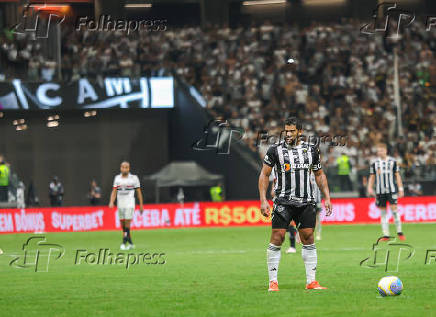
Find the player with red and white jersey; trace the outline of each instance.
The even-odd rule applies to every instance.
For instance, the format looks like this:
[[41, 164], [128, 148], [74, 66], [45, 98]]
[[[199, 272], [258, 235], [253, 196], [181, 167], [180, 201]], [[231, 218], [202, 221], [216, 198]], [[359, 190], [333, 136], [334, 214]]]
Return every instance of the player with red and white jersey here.
[[120, 169], [121, 173], [115, 176], [112, 193], [110, 199], [109, 207], [113, 209], [115, 200], [117, 200], [118, 213], [123, 231], [123, 242], [120, 247], [121, 250], [126, 250], [134, 248], [131, 238], [130, 231], [130, 224], [134, 214], [135, 208], [135, 190], [139, 201], [141, 214], [143, 211], [143, 198], [140, 186], [139, 178], [136, 175], [130, 174], [130, 163], [125, 161], [121, 163]]

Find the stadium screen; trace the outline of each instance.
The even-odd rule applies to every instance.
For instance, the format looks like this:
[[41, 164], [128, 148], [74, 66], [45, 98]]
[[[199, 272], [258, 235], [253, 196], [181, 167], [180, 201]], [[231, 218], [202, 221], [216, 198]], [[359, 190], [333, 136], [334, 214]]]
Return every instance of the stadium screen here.
[[100, 81], [96, 81], [86, 78], [82, 78], [71, 83], [59, 82], [46, 82], [42, 83], [28, 82], [18, 79], [0, 84], [0, 109], [9, 110], [33, 110], [44, 109], [48, 110], [69, 109], [94, 109], [117, 108], [174, 108], [174, 81], [172, 77], [141, 77], [137, 78], [119, 77], [107, 77]]

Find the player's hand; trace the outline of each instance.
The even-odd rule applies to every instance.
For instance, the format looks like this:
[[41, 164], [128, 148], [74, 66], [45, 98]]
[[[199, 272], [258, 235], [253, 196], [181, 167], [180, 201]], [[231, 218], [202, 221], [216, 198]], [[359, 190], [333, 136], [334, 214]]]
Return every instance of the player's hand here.
[[326, 212], [326, 216], [330, 216], [332, 213], [332, 207], [330, 199], [326, 199], [324, 202], [324, 204]]
[[141, 216], [144, 210], [143, 205], [140, 205], [140, 210]]
[[261, 207], [260, 205], [261, 214], [266, 217], [269, 217], [270, 215], [270, 209], [271, 209], [268, 201], [266, 200], [262, 201], [261, 202]]
[[404, 191], [402, 190], [400, 190], [398, 194], [399, 195], [399, 199], [400, 198], [404, 197]]
[[371, 197], [375, 197], [374, 191], [371, 189], [369, 189], [368, 192], [368, 196]]
[[109, 208], [114, 208], [114, 203], [112, 202], [109, 203]]

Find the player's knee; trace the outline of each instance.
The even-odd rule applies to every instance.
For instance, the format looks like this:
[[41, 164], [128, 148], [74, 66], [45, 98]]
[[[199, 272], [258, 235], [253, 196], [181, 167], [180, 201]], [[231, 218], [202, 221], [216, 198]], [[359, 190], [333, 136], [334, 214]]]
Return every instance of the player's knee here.
[[313, 244], [314, 242], [313, 230], [309, 231], [301, 230], [299, 233], [302, 243], [306, 245], [307, 244]]
[[271, 243], [277, 246], [283, 245], [282, 244], [285, 238], [285, 234], [281, 232], [273, 232], [271, 236]]
[[313, 235], [311, 236], [307, 236], [304, 238], [303, 238], [300, 236], [301, 241], [303, 245], [307, 245], [314, 244], [314, 239]]

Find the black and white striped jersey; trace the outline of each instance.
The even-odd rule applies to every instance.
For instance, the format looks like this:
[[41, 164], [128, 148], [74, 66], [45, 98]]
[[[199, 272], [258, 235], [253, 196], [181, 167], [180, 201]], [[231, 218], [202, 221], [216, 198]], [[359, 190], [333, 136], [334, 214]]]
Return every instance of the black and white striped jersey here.
[[317, 203], [321, 203], [322, 199], [321, 198], [321, 193], [320, 189], [316, 183], [315, 177], [314, 173], [311, 173], [311, 175], [310, 179], [312, 183], [313, 187], [313, 192], [314, 198], [316, 202]]
[[378, 158], [372, 161], [370, 165], [370, 174], [374, 174], [375, 178], [376, 194], [380, 194], [397, 193], [398, 189], [396, 181], [395, 173], [399, 171], [399, 167], [396, 161], [393, 157], [388, 156], [385, 161], [380, 158]]
[[277, 180], [274, 187], [275, 195], [275, 201], [282, 203], [307, 203], [315, 201], [314, 192], [314, 186], [318, 186], [311, 181], [310, 175], [313, 171], [317, 171], [321, 169], [320, 156], [319, 148], [312, 144], [301, 141], [300, 144], [292, 146], [288, 145], [284, 142], [270, 146], [264, 158], [264, 164], [274, 168]]

